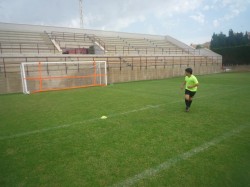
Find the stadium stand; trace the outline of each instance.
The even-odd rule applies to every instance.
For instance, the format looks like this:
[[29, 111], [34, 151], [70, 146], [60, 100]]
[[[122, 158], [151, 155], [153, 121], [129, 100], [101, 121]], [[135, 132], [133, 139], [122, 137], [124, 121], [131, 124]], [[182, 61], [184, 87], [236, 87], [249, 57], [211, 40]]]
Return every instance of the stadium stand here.
[[57, 32], [51, 32], [49, 35], [51, 40], [54, 40], [60, 47], [63, 50], [75, 48], [89, 48], [89, 46], [94, 45], [93, 41], [85, 34], [81, 33], [75, 33]]
[[48, 53], [54, 53], [54, 55], [57, 51], [55, 47], [51, 41], [48, 37], [46, 33], [40, 32], [24, 32], [16, 31], [0, 30], [0, 53], [3, 54], [26, 54], [33, 53], [37, 54]]
[[14, 93], [22, 91], [20, 71], [20, 64], [23, 62], [44, 62], [87, 61], [107, 61], [108, 83], [124, 82], [131, 81], [142, 80], [159, 79], [176, 76], [182, 76], [183, 72], [186, 67], [193, 67], [196, 74], [203, 74], [216, 73], [221, 71], [222, 63], [222, 57], [212, 51], [205, 49], [197, 50], [169, 36], [164, 36], [141, 34], [94, 30], [45, 26], [16, 24], [6, 23], [0, 23], [0, 93]]

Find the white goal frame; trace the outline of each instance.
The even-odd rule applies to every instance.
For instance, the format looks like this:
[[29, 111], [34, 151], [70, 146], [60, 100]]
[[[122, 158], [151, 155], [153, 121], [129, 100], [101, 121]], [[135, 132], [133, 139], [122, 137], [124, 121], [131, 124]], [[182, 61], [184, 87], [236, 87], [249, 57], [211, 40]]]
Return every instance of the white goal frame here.
[[22, 84], [23, 93], [26, 94], [41, 92], [57, 90], [62, 90], [78, 88], [83, 88], [97, 86], [107, 86], [107, 68], [106, 61], [72, 61], [70, 62], [25, 62], [21, 63], [20, 67]]

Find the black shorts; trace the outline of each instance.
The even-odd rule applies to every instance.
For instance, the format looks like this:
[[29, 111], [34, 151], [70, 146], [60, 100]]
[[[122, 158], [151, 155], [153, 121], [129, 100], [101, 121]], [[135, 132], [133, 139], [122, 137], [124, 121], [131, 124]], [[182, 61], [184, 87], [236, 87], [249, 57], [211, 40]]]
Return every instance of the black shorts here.
[[193, 96], [197, 93], [196, 92], [192, 92], [192, 91], [185, 89], [185, 95], [189, 95], [191, 97], [195, 97]]

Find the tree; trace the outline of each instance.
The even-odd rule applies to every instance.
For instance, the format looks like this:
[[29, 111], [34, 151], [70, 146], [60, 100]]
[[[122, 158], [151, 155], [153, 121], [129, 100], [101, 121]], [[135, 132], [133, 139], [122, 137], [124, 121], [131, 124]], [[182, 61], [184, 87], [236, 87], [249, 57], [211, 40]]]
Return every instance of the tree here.
[[243, 41], [244, 45], [250, 45], [250, 42], [249, 37], [247, 32], [245, 32], [245, 34], [243, 38]]
[[196, 49], [201, 49], [202, 47], [200, 44], [196, 46]]
[[227, 46], [234, 46], [238, 43], [237, 42], [236, 40], [237, 40], [235, 35], [232, 29], [229, 30], [229, 35], [227, 39]]
[[211, 44], [211, 49], [222, 47], [226, 47], [227, 46], [227, 42], [226, 37], [227, 39], [226, 35], [221, 32], [220, 34], [216, 34], [214, 33], [212, 37]]
[[213, 33], [213, 35], [211, 41], [210, 49], [219, 54], [222, 55], [223, 64], [250, 64], [250, 41], [247, 31], [244, 35], [242, 32], [238, 33], [234, 33], [232, 29], [230, 29], [227, 36], [222, 33], [218, 34]]
[[244, 45], [248, 45], [250, 44], [250, 40], [249, 40], [247, 32], [246, 31], [245, 36], [242, 32], [238, 33], [234, 33], [232, 29], [230, 29], [227, 36], [221, 32], [218, 34], [213, 33], [212, 37], [211, 42], [210, 48], [213, 49], [227, 47], [240, 46]]

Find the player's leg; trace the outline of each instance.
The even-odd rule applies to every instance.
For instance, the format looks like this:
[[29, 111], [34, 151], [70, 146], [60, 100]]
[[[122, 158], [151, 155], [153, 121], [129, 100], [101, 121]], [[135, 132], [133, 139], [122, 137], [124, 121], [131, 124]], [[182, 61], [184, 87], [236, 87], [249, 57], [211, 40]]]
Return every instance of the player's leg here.
[[191, 106], [193, 97], [190, 96], [188, 105], [190, 109]]
[[190, 96], [190, 92], [187, 90], [185, 90], [185, 97], [186, 111], [190, 110], [189, 109], [189, 104]]
[[189, 99], [188, 106], [190, 109], [192, 102], [193, 98], [196, 93], [197, 92], [190, 92]]
[[186, 110], [188, 113], [190, 106], [190, 95], [187, 95], [186, 93], [185, 98]]

